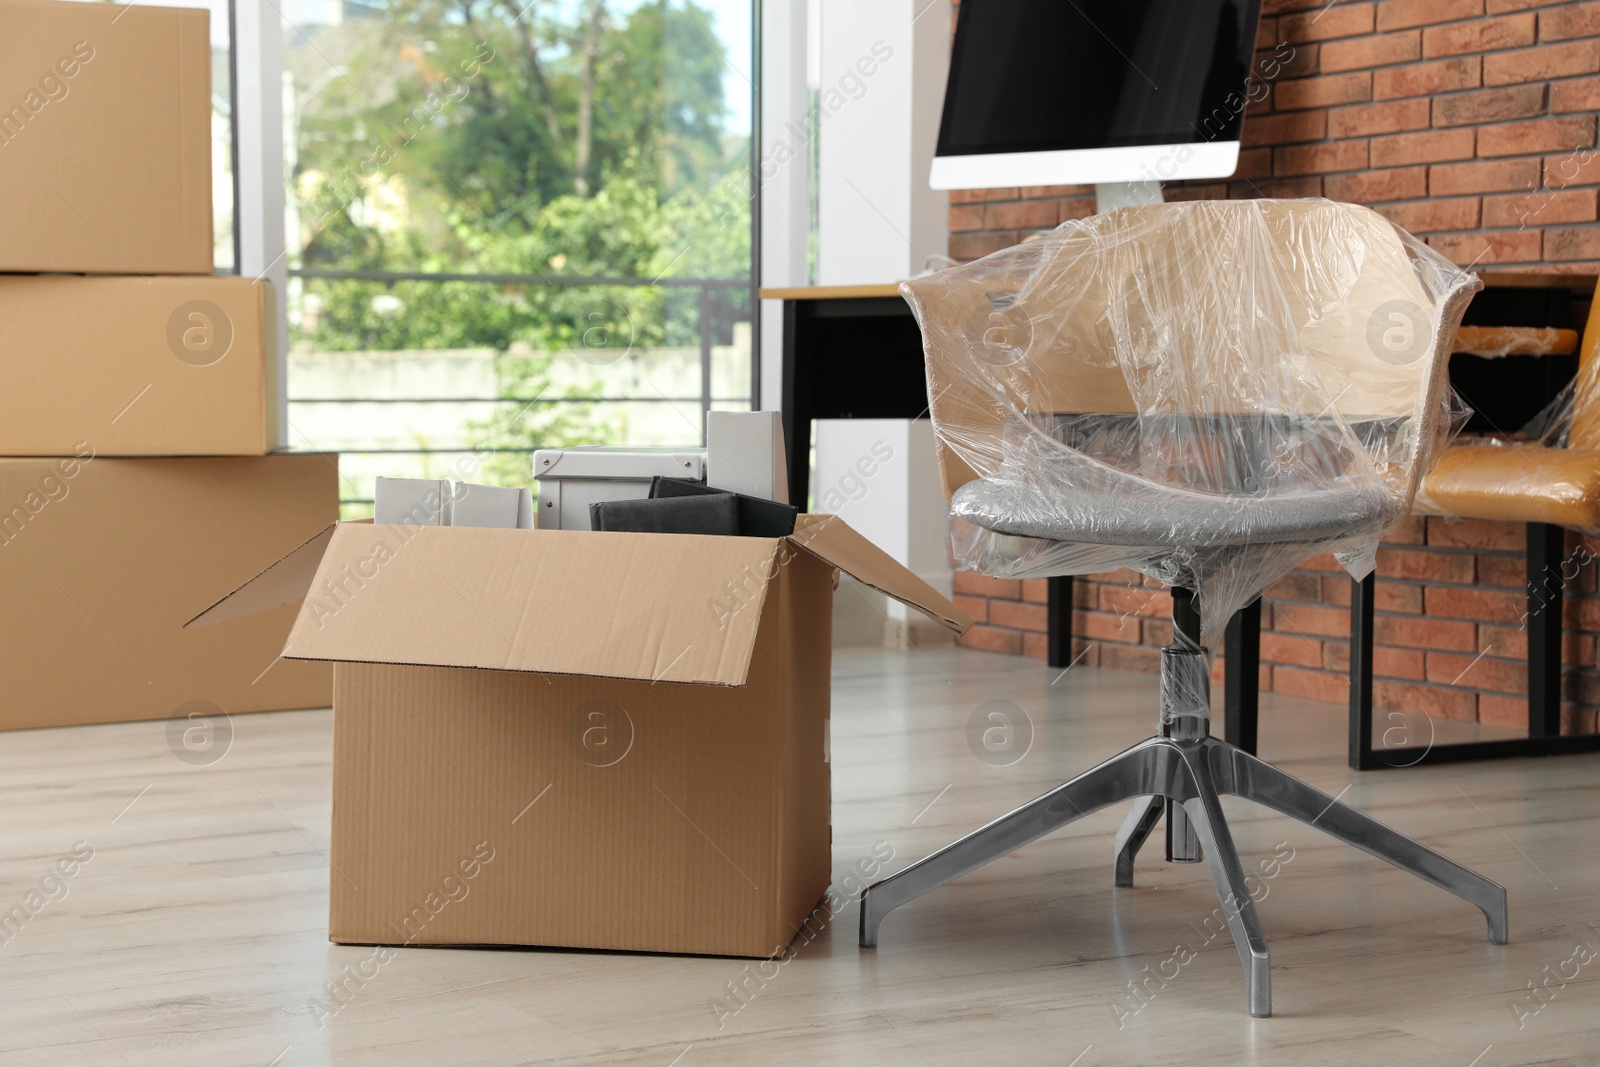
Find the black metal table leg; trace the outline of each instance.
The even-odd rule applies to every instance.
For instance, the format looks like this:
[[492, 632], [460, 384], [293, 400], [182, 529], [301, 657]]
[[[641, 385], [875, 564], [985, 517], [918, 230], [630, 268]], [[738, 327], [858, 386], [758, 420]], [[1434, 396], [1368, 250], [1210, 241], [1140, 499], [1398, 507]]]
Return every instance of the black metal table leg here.
[[1374, 620], [1376, 575], [1372, 574], [1363, 579], [1352, 583], [1349, 691], [1349, 731], [1348, 764], [1352, 769], [1363, 770], [1378, 766], [1372, 747], [1372, 733]]
[[1257, 598], [1233, 615], [1228, 624], [1225, 636], [1224, 711], [1224, 740], [1246, 752], [1256, 755], [1258, 740], [1261, 611], [1261, 598]]
[[1074, 586], [1072, 576], [1048, 577], [1047, 623], [1048, 639], [1047, 656], [1048, 666], [1066, 668], [1072, 663], [1072, 640], [1073, 636], [1072, 619]]
[[1560, 736], [1563, 587], [1562, 567], [1566, 534], [1562, 527], [1543, 523], [1528, 523], [1526, 535], [1528, 662], [1528, 737], [1533, 738]]

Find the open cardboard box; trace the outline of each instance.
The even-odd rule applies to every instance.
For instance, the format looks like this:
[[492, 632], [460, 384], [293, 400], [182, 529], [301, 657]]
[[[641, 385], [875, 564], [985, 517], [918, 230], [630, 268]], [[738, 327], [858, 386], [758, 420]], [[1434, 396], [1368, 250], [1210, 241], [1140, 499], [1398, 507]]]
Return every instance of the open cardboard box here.
[[961, 610], [835, 517], [802, 515], [793, 536], [779, 539], [343, 523], [330, 527], [191, 621], [197, 626], [300, 602], [283, 657], [335, 662], [330, 939], [370, 944], [509, 944], [753, 956], [775, 956], [791, 941], [830, 885], [831, 843], [828, 749], [832, 596], [838, 569], [962, 633], [972, 622]]

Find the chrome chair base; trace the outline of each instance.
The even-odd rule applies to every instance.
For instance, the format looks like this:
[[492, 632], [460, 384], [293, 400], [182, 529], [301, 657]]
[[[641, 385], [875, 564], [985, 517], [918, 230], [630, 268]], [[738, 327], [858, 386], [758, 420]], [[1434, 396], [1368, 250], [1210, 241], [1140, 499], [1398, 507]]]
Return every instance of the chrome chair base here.
[[1242, 865], [1219, 801], [1222, 794], [1241, 796], [1301, 822], [1409, 872], [1479, 907], [1487, 918], [1489, 942], [1504, 945], [1508, 935], [1507, 897], [1504, 888], [1233, 746], [1209, 736], [1190, 739], [1162, 736], [1148, 739], [863, 891], [861, 899], [860, 946], [876, 947], [880, 923], [891, 910], [1104, 807], [1144, 797], [1130, 812], [1116, 838], [1115, 885], [1132, 887], [1134, 857], [1167, 806], [1181, 810], [1207, 864], [1245, 971], [1248, 1013], [1262, 1018], [1271, 1014], [1269, 955]]

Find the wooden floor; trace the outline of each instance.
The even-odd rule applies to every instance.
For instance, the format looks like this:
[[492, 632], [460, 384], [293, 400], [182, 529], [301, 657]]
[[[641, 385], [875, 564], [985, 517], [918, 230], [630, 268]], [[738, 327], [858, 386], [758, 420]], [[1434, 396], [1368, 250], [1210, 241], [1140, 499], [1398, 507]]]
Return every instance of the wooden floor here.
[[[128, 724], [0, 735], [4, 822], [0, 867], [0, 955], [0, 1064], [260, 1065], [381, 1064], [896, 1065], [1389, 1064], [1470, 1066], [1600, 1063], [1600, 758], [1589, 756], [1353, 774], [1344, 768], [1341, 709], [1267, 694], [1261, 755], [1504, 884], [1511, 894], [1511, 945], [1491, 947], [1476, 909], [1315, 832], [1231, 799], [1226, 803], [1241, 850], [1262, 881], [1261, 917], [1272, 948], [1275, 1018], [1249, 1019], [1234, 947], [1207, 922], [1218, 905], [1203, 865], [1161, 864], [1156, 842], [1134, 890], [1111, 887], [1111, 840], [1123, 812], [1109, 809], [907, 906], [885, 920], [878, 950], [858, 950], [853, 905], [783, 965], [747, 981], [745, 961], [550, 951], [405, 950], [383, 968], [330, 1017], [323, 986], [371, 953], [326, 942], [330, 714], [324, 711], [236, 717], [229, 752], [209, 767], [183, 764], [170, 751], [165, 724]], [[955, 650], [842, 651], [834, 668], [835, 876], [892, 849], [896, 869], [1152, 732], [1154, 679], [1083, 668], [1063, 676], [1031, 661]], [[1009, 700], [1033, 723], [1032, 747], [1012, 766], [979, 760], [967, 741], [975, 708]], [[730, 1000], [727, 984], [744, 982], [746, 1000]]]

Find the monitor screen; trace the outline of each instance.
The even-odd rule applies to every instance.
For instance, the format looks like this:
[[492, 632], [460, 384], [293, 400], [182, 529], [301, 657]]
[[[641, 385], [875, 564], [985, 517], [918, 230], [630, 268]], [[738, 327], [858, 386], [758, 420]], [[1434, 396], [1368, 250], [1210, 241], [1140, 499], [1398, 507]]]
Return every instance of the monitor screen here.
[[942, 156], [1036, 152], [1236, 141], [1247, 96], [1260, 0], [961, 0], [937, 155]]

